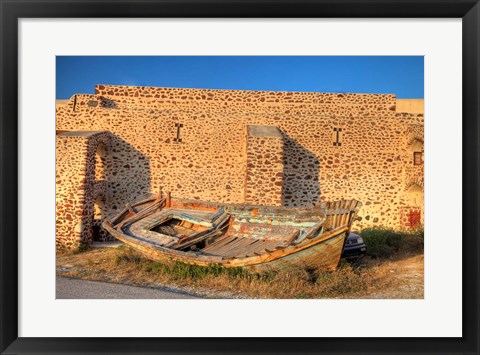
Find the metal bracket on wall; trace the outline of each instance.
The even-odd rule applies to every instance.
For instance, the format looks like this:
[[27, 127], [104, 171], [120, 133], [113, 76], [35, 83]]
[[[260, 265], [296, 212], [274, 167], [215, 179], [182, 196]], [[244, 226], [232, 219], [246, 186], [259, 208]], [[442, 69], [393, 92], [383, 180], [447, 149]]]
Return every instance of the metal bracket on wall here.
[[340, 137], [340, 132], [342, 132], [342, 128], [333, 128], [334, 132], [336, 132], [336, 140], [337, 141], [333, 142], [333, 146], [341, 146]]
[[177, 135], [175, 139], [174, 137], [174, 141], [177, 142], [182, 142], [182, 138], [180, 136], [180, 130], [183, 126], [184, 125], [180, 123], [176, 123], [175, 125], [177, 129]]

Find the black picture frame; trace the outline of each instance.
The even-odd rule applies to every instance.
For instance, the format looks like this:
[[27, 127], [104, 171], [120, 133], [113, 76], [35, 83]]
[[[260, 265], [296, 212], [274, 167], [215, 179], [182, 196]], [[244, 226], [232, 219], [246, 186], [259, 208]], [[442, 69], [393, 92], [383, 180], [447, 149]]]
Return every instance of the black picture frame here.
[[[377, 354], [381, 353], [412, 354], [424, 353], [439, 354], [479, 354], [479, 239], [478, 188], [479, 164], [479, 101], [480, 97], [479, 56], [480, 6], [477, 0], [276, 0], [243, 1], [235, 0], [148, 0], [94, 1], [84, 0], [68, 1], [48, 0], [28, 1], [0, 0], [1, 22], [1, 84], [0, 88], [1, 176], [0, 199], [1, 203], [0, 274], [0, 352], [5, 354], [132, 353], [136, 354], [171, 353], [193, 354], [244, 353], [260, 354], [273, 353], [296, 354], [306, 353], [331, 354]], [[405, 18], [462, 18], [463, 90], [463, 136], [462, 147], [463, 217], [462, 221], [463, 253], [463, 336], [459, 338], [233, 338], [18, 338], [18, 331], [18, 162], [18, 50], [18, 18], [89, 18], [134, 17], [138, 18], [157, 17], [290, 17]]]

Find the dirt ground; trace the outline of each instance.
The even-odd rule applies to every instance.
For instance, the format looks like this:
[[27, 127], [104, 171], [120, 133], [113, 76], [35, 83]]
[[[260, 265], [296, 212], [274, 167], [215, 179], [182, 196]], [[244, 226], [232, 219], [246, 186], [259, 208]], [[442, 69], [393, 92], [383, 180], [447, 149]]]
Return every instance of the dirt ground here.
[[170, 271], [162, 265], [145, 259], [129, 248], [123, 246], [116, 248], [91, 249], [81, 253], [57, 255], [56, 272], [58, 276], [117, 283], [127, 285], [170, 289], [204, 298], [319, 298], [394, 299], [420, 299], [424, 297], [424, 259], [423, 254], [404, 253], [385, 259], [365, 257], [357, 261], [349, 262], [342, 260], [336, 271], [316, 274], [312, 281], [312, 276], [300, 271], [279, 274], [269, 278], [257, 278], [243, 275], [221, 274], [199, 276], [197, 271], [179, 275], [178, 270]]
[[388, 274], [384, 277], [391, 278], [393, 282], [389, 286], [384, 289], [370, 292], [361, 298], [384, 299], [396, 299], [403, 298], [420, 299], [424, 297], [424, 255], [408, 256], [394, 260], [386, 261], [382, 266], [379, 262], [379, 268]]

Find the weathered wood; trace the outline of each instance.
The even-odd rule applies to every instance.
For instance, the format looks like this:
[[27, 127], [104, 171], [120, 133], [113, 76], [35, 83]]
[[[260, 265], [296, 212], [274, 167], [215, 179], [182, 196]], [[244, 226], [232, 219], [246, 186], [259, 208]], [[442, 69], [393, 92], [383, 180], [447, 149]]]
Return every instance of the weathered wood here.
[[133, 206], [128, 203], [125, 205], [127, 209], [128, 209], [130, 213], [135, 214], [138, 212]]
[[216, 250], [221, 249], [221, 248], [237, 239], [238, 238], [234, 235], [228, 234], [227, 235], [221, 238], [216, 242], [210, 245], [203, 249], [204, 251], [208, 251], [210, 253], [215, 253]]
[[182, 250], [183, 250], [204, 240], [205, 239], [212, 237], [216, 235], [222, 234], [224, 232], [221, 230], [206, 230], [208, 231], [201, 232], [193, 238], [183, 241], [182, 242], [172, 246], [173, 249]]
[[218, 217], [213, 221], [213, 225], [216, 227], [217, 226], [222, 226], [226, 223], [230, 224], [230, 215], [226, 213], [224, 213]]
[[220, 253], [218, 254], [225, 257], [236, 257], [244, 252], [245, 248], [250, 245], [252, 240], [249, 238], [239, 238], [238, 242], [234, 244], [229, 244], [228, 248]]
[[203, 255], [195, 253], [195, 258], [192, 258], [191, 253], [179, 252], [171, 249], [159, 247], [153, 247], [148, 243], [142, 241], [125, 234], [119, 232], [106, 224], [103, 224], [105, 228], [118, 239], [131, 246], [137, 249], [153, 260], [161, 260], [170, 261], [175, 260], [202, 266], [218, 263], [226, 267], [231, 267], [254, 266], [284, 257], [298, 252], [302, 252], [299, 257], [303, 256], [303, 251], [313, 247], [324, 241], [340, 235], [344, 235], [348, 228], [338, 229], [326, 234], [320, 238], [314, 239], [312, 243], [303, 245], [296, 248], [290, 247], [283, 250], [278, 250], [269, 254], [265, 253], [259, 256], [246, 257], [246, 258], [225, 259], [216, 255]]
[[270, 253], [276, 250], [281, 249], [286, 249], [284, 248], [278, 248], [278, 246], [283, 246], [283, 244], [279, 244], [278, 242], [274, 241], [270, 241], [265, 247], [265, 251]]
[[155, 211], [158, 207], [159, 208], [163, 201], [159, 201], [155, 201], [150, 205], [139, 211], [135, 214], [128, 218], [122, 221], [118, 224], [118, 228], [122, 228], [127, 225], [139, 220], [140, 219], [144, 218]]
[[166, 207], [169, 208], [170, 208], [172, 204], [171, 201], [171, 192], [169, 191], [167, 192], [166, 201]]
[[223, 255], [228, 251], [243, 243], [245, 239], [245, 238], [241, 236], [234, 235], [230, 238], [232, 238], [230, 242], [224, 243], [222, 245], [215, 248], [209, 248], [209, 251], [214, 253], [218, 255]]
[[161, 190], [155, 199], [155, 201], [160, 200], [164, 199], [163, 198], [163, 193]]
[[256, 239], [251, 239], [250, 242], [250, 244], [243, 249], [237, 256], [239, 258], [243, 258], [248, 256], [252, 256], [253, 254], [259, 247], [260, 246], [266, 242], [264, 240]]
[[228, 226], [219, 226], [219, 228], [217, 229], [211, 229], [207, 230], [197, 233], [186, 240], [183, 241], [174, 247], [176, 249], [182, 250], [190, 246], [198, 243], [208, 238], [223, 234], [225, 232], [224, 229]]
[[305, 235], [304, 239], [310, 239], [314, 238], [319, 230], [321, 231], [323, 227], [323, 224], [319, 223], [317, 223], [317, 224], [313, 226], [309, 232]]
[[212, 222], [214, 221], [225, 213], [225, 212], [224, 208], [221, 208], [211, 216], [211, 220]]
[[[159, 194], [138, 200], [147, 202], [127, 204], [124, 209], [104, 222], [103, 227], [115, 237], [134, 247], [151, 259], [170, 261], [175, 260], [198, 265], [220, 264], [229, 267], [279, 268], [289, 264], [308, 264], [323, 265], [330, 268], [338, 263], [346, 236], [355, 218], [361, 204], [354, 200], [344, 200], [327, 203], [308, 209], [245, 205], [234, 205], [192, 200], [177, 199]], [[151, 230], [169, 219], [179, 220], [166, 224], [173, 227], [175, 235], [165, 235]], [[206, 247], [194, 250], [187, 250], [201, 242], [205, 242]]]

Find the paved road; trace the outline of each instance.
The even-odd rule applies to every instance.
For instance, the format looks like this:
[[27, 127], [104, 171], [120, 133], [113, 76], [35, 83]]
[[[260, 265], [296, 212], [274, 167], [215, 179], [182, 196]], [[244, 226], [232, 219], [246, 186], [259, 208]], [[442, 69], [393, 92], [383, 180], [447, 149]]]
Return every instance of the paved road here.
[[188, 294], [162, 289], [158, 289], [143, 287], [137, 287], [103, 282], [82, 280], [62, 277], [56, 277], [56, 299], [188, 299], [199, 298]]

